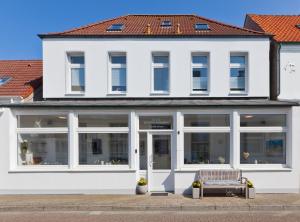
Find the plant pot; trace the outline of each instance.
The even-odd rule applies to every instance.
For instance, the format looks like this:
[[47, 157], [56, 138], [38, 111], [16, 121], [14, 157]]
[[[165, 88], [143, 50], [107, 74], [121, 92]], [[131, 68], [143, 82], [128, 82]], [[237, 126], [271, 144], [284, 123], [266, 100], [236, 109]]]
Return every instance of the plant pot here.
[[200, 197], [200, 188], [192, 188], [192, 198], [195, 199], [199, 199]]
[[138, 185], [137, 184], [136, 193], [139, 194], [146, 194], [148, 190], [147, 187], [147, 185], [142, 186]]
[[250, 199], [254, 199], [256, 194], [254, 186], [253, 188], [248, 188], [248, 198]]

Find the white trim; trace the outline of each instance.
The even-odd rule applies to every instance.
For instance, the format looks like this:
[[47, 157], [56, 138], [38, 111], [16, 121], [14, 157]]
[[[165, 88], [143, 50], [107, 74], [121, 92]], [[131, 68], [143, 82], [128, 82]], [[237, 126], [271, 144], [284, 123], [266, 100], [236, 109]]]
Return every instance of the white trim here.
[[129, 131], [129, 127], [78, 127], [77, 132], [80, 133], [112, 133], [128, 133]]
[[200, 133], [209, 133], [213, 132], [217, 133], [228, 132], [232, 131], [230, 129], [230, 127], [184, 127], [183, 130], [184, 133], [189, 133], [187, 132], [195, 133], [199, 132]]

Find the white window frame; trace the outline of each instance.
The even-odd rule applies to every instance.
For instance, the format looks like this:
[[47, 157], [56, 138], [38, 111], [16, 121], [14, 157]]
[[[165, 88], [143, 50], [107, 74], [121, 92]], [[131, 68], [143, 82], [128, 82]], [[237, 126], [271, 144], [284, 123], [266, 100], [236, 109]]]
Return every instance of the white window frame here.
[[[210, 90], [210, 53], [208, 52], [192, 52], [191, 55], [191, 78], [190, 82], [191, 90], [191, 95], [208, 95]], [[193, 87], [193, 72], [194, 68], [206, 68], [207, 70], [207, 89], [202, 91], [194, 90]], [[207, 64], [197, 63], [193, 63], [193, 56], [206, 56], [207, 58]]]
[[[231, 147], [232, 145], [232, 133], [233, 133], [231, 129], [233, 124], [232, 117], [232, 111], [223, 110], [221, 111], [217, 110], [219, 111], [209, 110], [211, 111], [185, 111], [181, 112], [182, 124], [182, 128], [181, 143], [183, 148], [182, 157], [181, 163], [178, 164], [181, 165], [183, 172], [184, 170], [199, 169], [231, 169], [233, 164], [232, 152], [232, 148], [230, 148], [229, 159], [228, 164], [185, 164], [184, 161], [184, 134], [187, 133], [228, 133], [229, 135], [229, 143]], [[230, 122], [229, 126], [224, 126], [220, 127], [216, 126], [210, 127], [190, 127], [192, 126], [186, 127], [184, 125], [184, 116], [188, 114], [205, 115], [228, 115], [230, 120]]]
[[[285, 127], [277, 126], [272, 126], [266, 127], [256, 126], [246, 127], [240, 126], [240, 117], [238, 123], [238, 134], [239, 134], [238, 138], [239, 140], [237, 144], [238, 144], [238, 152], [237, 152], [239, 163], [239, 168], [244, 170], [261, 169], [261, 170], [268, 169], [289, 169], [291, 166], [289, 159], [289, 157], [291, 153], [290, 141], [289, 122], [289, 115], [288, 111], [280, 111], [280, 110], [272, 112], [268, 111], [262, 111], [264, 110], [259, 111], [255, 110], [257, 111], [240, 111], [238, 112], [239, 116], [244, 115], [258, 115], [262, 114], [269, 115], [285, 115], [286, 117], [286, 125]], [[286, 163], [284, 164], [244, 164], [240, 163], [240, 134], [243, 133], [285, 133], [286, 143], [286, 148], [285, 146], [286, 152]]]
[[[114, 111], [106, 112], [80, 111], [79, 111], [75, 113], [75, 118], [77, 119], [74, 132], [75, 136], [76, 139], [77, 137], [76, 152], [75, 159], [76, 163], [74, 169], [81, 171], [90, 170], [128, 170], [132, 169], [131, 162], [132, 162], [131, 151], [132, 153], [131, 147], [131, 143], [130, 136], [131, 138], [130, 129], [131, 123], [130, 112], [118, 112]], [[128, 164], [126, 165], [93, 165], [89, 164], [83, 165], [79, 165], [79, 134], [81, 133], [94, 134], [94, 133], [101, 134], [113, 133], [122, 134], [128, 134]], [[79, 122], [78, 117], [80, 115], [127, 115], [128, 119], [128, 127], [79, 127], [78, 122]]]
[[[168, 52], [152, 52], [151, 55], [151, 94], [156, 95], [168, 95], [170, 92], [170, 85], [171, 80], [170, 76], [170, 53]], [[156, 68], [168, 68], [168, 90], [164, 91], [165, 90], [154, 90], [154, 83], [155, 85], [154, 78], [154, 69]], [[157, 56], [168, 56], [168, 63], [154, 63], [154, 57]]]
[[69, 138], [68, 131], [69, 133], [68, 125], [65, 127], [54, 127], [32, 128], [34, 127], [28, 128], [22, 128], [18, 127], [18, 116], [38, 115], [44, 116], [51, 115], [65, 115], [68, 119], [68, 112], [58, 112], [46, 111], [48, 112], [42, 111], [26, 111], [18, 112], [18, 111], [14, 113], [15, 136], [14, 138], [15, 144], [15, 149], [10, 152], [10, 171], [53, 171], [51, 170], [58, 171], [64, 171], [69, 169], [70, 165], [70, 143], [68, 138], [68, 165], [18, 165], [19, 157], [19, 143], [18, 138], [19, 134], [66, 134]]
[[[70, 94], [71, 95], [76, 95], [76, 94], [80, 95], [84, 95], [86, 91], [86, 58], [85, 53], [80, 51], [75, 51], [77, 52], [66, 52], [66, 95]], [[72, 76], [71, 69], [73, 68], [83, 68], [84, 70], [84, 86], [85, 90], [83, 91], [73, 91], [72, 88], [72, 79], [71, 74]], [[83, 56], [84, 58], [84, 64], [72, 64], [71, 61], [71, 57], [74, 56]]]
[[[108, 55], [108, 95], [126, 95], [128, 90], [128, 72], [127, 65], [128, 61], [127, 54], [126, 52], [109, 52]], [[114, 68], [125, 68], [126, 70], [126, 90], [124, 91], [113, 91], [112, 88], [112, 69]], [[112, 64], [111, 59], [114, 56], [125, 56], [126, 60], [126, 64]]]
[[[249, 53], [247, 52], [230, 52], [229, 55], [229, 86], [230, 94], [234, 95], [237, 94], [241, 94], [243, 95], [248, 94], [248, 90], [249, 74], [248, 75], [249, 69]], [[245, 70], [245, 89], [243, 90], [238, 91], [234, 90], [231, 90], [231, 68], [244, 68]], [[245, 58], [245, 65], [238, 64], [234, 63], [233, 65], [230, 61], [231, 60], [231, 56], [244, 56]]]

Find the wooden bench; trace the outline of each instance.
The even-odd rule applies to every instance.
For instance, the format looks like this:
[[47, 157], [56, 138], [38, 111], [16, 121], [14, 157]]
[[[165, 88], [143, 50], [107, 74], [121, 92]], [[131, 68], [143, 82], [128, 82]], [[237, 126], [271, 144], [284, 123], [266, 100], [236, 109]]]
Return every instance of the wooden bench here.
[[237, 189], [241, 189], [244, 191], [246, 200], [248, 198], [247, 179], [247, 178], [242, 177], [242, 171], [240, 170], [200, 170], [198, 176], [198, 178], [201, 184], [201, 188], [200, 195], [202, 199], [203, 197], [203, 193], [204, 189], [218, 189], [222, 188], [226, 189], [233, 188]]

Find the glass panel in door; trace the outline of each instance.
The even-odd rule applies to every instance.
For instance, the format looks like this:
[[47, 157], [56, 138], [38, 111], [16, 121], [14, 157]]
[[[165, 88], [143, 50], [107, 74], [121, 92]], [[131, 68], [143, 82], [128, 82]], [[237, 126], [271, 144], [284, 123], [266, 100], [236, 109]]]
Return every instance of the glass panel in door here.
[[153, 135], [152, 139], [153, 139], [152, 145], [153, 147], [153, 170], [164, 169], [171, 169], [171, 136], [169, 135]]

